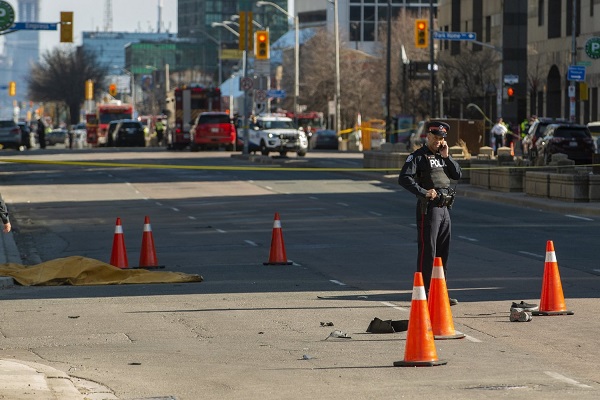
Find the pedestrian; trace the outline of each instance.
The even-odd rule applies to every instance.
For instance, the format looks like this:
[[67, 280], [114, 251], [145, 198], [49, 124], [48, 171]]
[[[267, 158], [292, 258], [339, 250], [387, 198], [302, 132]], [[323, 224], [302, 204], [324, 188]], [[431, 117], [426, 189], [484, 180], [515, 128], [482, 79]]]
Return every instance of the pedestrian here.
[[12, 227], [10, 222], [8, 210], [4, 201], [0, 195], [0, 218], [2, 222], [3, 226], [3, 232], [7, 233], [11, 231]]
[[504, 146], [504, 140], [505, 136], [508, 131], [507, 127], [504, 124], [502, 118], [498, 118], [496, 124], [492, 127], [491, 132], [492, 135], [495, 139], [495, 143], [496, 145], [494, 149], [494, 154], [498, 154], [497, 153], [498, 148]]
[[162, 143], [164, 135], [164, 125], [161, 118], [158, 118], [156, 123], [155, 125], [155, 129], [157, 136], [157, 142], [158, 146], [162, 146]]
[[44, 123], [42, 118], [40, 117], [37, 122], [37, 130], [38, 140], [41, 149], [45, 149], [46, 147], [46, 138], [45, 140], [46, 127]]
[[[428, 293], [433, 267], [434, 257], [441, 257], [443, 263], [444, 275], [447, 276], [447, 265], [451, 235], [451, 229], [450, 210], [453, 204], [456, 190], [451, 187], [451, 180], [458, 181], [462, 175], [461, 167], [449, 154], [449, 149], [445, 139], [450, 128], [447, 123], [436, 121], [431, 121], [426, 126], [427, 134], [426, 143], [408, 156], [399, 176], [399, 184], [417, 197], [416, 215], [418, 251], [417, 258], [417, 271], [422, 273], [426, 292]], [[455, 299], [450, 299], [450, 305], [454, 305], [459, 302]]]

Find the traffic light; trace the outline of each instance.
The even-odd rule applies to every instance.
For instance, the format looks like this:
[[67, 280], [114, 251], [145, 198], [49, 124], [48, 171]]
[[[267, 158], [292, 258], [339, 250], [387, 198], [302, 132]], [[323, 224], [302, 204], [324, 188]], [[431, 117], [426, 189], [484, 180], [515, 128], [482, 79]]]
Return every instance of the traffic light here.
[[60, 43], [73, 43], [73, 12], [60, 12]]
[[16, 82], [14, 81], [10, 81], [8, 87], [8, 95], [12, 97], [16, 95]]
[[117, 85], [115, 83], [111, 83], [109, 86], [109, 94], [114, 97], [117, 95]]
[[416, 19], [415, 22], [415, 48], [427, 48], [429, 44], [428, 41], [428, 21], [424, 19]]
[[85, 83], [85, 100], [93, 100], [94, 98], [94, 85], [92, 80], [91, 79], [87, 79]]
[[254, 43], [255, 45], [254, 51], [255, 55], [255, 59], [260, 60], [267, 60], [270, 58], [269, 31], [256, 31]]
[[507, 98], [508, 102], [510, 102], [514, 101], [514, 96], [515, 92], [513, 87], [512, 86], [508, 86], [506, 90]]

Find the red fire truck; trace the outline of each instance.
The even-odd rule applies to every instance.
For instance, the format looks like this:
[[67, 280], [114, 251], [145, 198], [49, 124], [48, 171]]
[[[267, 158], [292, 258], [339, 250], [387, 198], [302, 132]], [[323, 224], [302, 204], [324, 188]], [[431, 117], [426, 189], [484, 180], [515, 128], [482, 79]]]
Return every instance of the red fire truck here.
[[[88, 143], [92, 146], [106, 146], [107, 142], [107, 131], [109, 123], [112, 121], [123, 119], [132, 119], [133, 111], [133, 106], [129, 104], [123, 104], [119, 103], [105, 103], [97, 104], [96, 111], [96, 119], [97, 123], [95, 133], [93, 129], [87, 129], [87, 137]], [[85, 128], [92, 128], [89, 124]]]
[[186, 148], [190, 143], [190, 129], [198, 115], [203, 112], [212, 111], [221, 111], [221, 93], [219, 88], [197, 85], [176, 88], [171, 98], [174, 98], [174, 125], [169, 128], [167, 135], [167, 148], [177, 150]]
[[321, 112], [311, 111], [307, 111], [295, 114], [291, 111], [285, 113], [286, 117], [293, 119], [297, 119], [297, 126], [299, 129], [301, 126], [306, 133], [309, 138], [316, 130], [324, 128], [325, 126], [324, 114]]

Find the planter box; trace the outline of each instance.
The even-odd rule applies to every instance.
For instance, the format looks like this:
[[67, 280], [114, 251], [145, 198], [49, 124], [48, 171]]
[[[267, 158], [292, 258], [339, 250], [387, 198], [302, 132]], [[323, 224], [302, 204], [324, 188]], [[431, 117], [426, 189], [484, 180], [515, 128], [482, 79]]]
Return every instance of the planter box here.
[[539, 172], [527, 171], [525, 174], [525, 183], [524, 185], [526, 194], [531, 196], [538, 197], [549, 197], [549, 172]]
[[589, 175], [589, 201], [592, 202], [596, 202], [600, 201], [600, 175]]
[[488, 168], [483, 168], [479, 169], [472, 169], [470, 172], [470, 184], [473, 186], [486, 189], [490, 189], [489, 171], [491, 170]]
[[500, 169], [489, 169], [489, 189], [502, 192], [523, 192], [523, 182], [525, 173], [525, 169], [519, 168], [504, 168]]
[[573, 202], [589, 202], [589, 176], [581, 174], [559, 174], [551, 173], [549, 176], [549, 197], [555, 199]]
[[402, 168], [409, 154], [410, 153], [382, 152], [384, 151], [364, 151], [363, 154], [363, 168], [385, 168], [398, 171]]

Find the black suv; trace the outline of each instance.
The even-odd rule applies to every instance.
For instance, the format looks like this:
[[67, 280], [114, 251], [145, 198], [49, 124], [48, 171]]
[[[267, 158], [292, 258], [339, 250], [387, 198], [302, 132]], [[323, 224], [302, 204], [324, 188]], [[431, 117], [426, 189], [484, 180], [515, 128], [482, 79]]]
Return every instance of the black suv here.
[[548, 118], [542, 117], [537, 120], [533, 123], [529, 129], [527, 134], [522, 140], [523, 156], [532, 161], [537, 158], [536, 147], [536, 143], [538, 139], [544, 136], [547, 126], [551, 124], [558, 124], [556, 123], [566, 124], [570, 122], [566, 119], [554, 118]]
[[551, 158], [552, 154], [561, 153], [566, 155], [577, 164], [591, 164], [593, 154], [595, 149], [592, 137], [590, 131], [585, 125], [571, 124], [551, 124], [546, 127], [544, 135], [536, 141], [536, 150], [537, 156], [535, 160], [535, 165], [547, 165]]
[[143, 124], [139, 121], [135, 120], [119, 120], [117, 121], [112, 121], [109, 125], [107, 136], [108, 146], [130, 146], [145, 147], [145, 136]]

